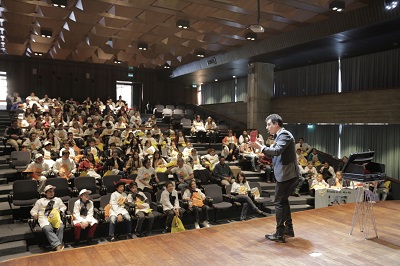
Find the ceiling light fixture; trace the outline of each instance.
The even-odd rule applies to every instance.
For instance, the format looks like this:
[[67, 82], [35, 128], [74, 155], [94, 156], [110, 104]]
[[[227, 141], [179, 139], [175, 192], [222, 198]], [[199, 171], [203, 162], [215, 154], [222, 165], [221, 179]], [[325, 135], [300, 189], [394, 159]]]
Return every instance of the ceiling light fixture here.
[[178, 20], [176, 21], [176, 25], [178, 28], [185, 29], [186, 29], [190, 27], [190, 22], [187, 20]]
[[52, 36], [52, 31], [50, 30], [41, 29], [40, 31], [40, 35], [43, 37], [51, 38]]
[[114, 58], [114, 63], [117, 64], [121, 64], [122, 62], [122, 61], [115, 59]]
[[198, 49], [195, 53], [196, 56], [199, 57], [204, 58], [205, 56], [205, 50], [203, 49]]
[[384, 0], [384, 5], [386, 10], [390, 10], [394, 9], [398, 6], [399, 2], [399, 0]]
[[247, 34], [246, 32], [245, 38], [248, 40], [255, 41], [257, 38], [257, 34], [253, 32], [248, 32]]
[[340, 12], [344, 11], [345, 7], [345, 2], [343, 1], [334, 1], [329, 4], [329, 9], [333, 10], [334, 11]]
[[43, 54], [44, 53], [34, 52], [34, 55], [37, 56], [42, 56]]
[[67, 4], [67, 0], [52, 0], [51, 3], [52, 1], [52, 6], [56, 7], [65, 8], [66, 8]]
[[139, 43], [138, 45], [138, 49], [141, 50], [146, 51], [148, 48], [148, 44], [146, 43]]
[[260, 33], [264, 32], [264, 28], [260, 23], [260, 0], [256, 1], [258, 2], [257, 17], [257, 24], [253, 24], [248, 27], [248, 29], [249, 29], [254, 32], [256, 33]]
[[167, 63], [165, 63], [163, 67], [166, 69], [169, 69], [170, 67], [171, 66]]

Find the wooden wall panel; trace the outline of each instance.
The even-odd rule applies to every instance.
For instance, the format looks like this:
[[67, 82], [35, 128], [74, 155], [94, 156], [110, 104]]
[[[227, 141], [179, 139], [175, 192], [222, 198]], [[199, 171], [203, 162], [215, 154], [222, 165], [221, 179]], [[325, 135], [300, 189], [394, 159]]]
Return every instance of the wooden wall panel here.
[[301, 97], [271, 99], [271, 112], [280, 114], [285, 122], [290, 123], [381, 123], [400, 124], [400, 88], [393, 89], [357, 92]]

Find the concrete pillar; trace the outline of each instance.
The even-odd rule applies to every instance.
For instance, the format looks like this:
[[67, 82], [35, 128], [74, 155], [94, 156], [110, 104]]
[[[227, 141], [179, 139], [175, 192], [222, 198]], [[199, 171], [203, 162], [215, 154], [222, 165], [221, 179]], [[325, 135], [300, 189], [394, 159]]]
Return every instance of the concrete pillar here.
[[274, 65], [265, 63], [250, 63], [248, 67], [248, 89], [247, 112], [247, 128], [252, 129], [257, 129], [263, 136], [266, 140], [267, 134], [265, 126], [265, 119], [270, 113], [270, 101], [273, 96], [274, 86]]

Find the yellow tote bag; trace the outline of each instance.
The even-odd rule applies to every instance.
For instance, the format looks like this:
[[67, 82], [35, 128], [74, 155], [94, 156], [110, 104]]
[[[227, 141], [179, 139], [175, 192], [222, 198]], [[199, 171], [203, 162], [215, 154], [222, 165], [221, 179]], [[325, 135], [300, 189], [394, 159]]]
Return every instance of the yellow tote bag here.
[[175, 215], [172, 222], [171, 229], [171, 233], [173, 233], [185, 231], [185, 229], [181, 220], [178, 216]]

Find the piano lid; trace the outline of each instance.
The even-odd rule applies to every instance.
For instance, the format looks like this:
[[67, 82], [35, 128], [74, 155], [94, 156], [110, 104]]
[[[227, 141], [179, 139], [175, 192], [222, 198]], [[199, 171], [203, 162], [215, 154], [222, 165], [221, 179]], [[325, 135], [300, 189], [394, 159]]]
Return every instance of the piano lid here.
[[361, 174], [365, 173], [363, 171], [364, 167], [362, 165], [372, 162], [374, 155], [374, 151], [366, 151], [368, 152], [363, 152], [351, 153], [346, 164], [344, 166], [342, 170], [343, 173], [354, 173]]

